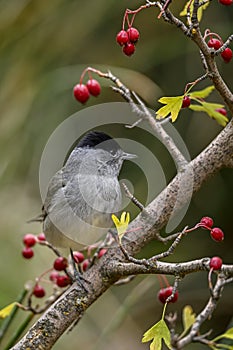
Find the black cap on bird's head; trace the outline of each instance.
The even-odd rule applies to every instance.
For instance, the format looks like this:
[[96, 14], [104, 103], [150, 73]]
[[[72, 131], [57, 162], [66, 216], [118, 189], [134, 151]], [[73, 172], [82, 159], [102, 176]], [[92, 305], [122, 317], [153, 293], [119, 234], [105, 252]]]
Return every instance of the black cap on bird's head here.
[[76, 147], [86, 148], [96, 148], [103, 149], [107, 151], [115, 151], [115, 153], [119, 150], [121, 149], [118, 143], [111, 137], [105, 133], [104, 132], [96, 131], [90, 131], [80, 140]]
[[76, 147], [79, 148], [89, 148], [102, 149], [112, 154], [116, 154], [119, 153], [122, 159], [131, 159], [136, 157], [136, 155], [127, 153], [123, 151], [118, 143], [111, 137], [107, 134], [103, 132], [99, 131], [90, 131], [79, 141]]

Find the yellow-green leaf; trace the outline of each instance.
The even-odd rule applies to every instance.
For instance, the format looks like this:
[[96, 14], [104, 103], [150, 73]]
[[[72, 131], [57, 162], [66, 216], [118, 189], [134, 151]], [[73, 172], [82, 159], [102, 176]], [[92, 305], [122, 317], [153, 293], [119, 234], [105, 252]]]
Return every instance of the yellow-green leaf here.
[[225, 126], [227, 124], [228, 120], [228, 118], [222, 114], [216, 111], [216, 109], [223, 108], [224, 106], [225, 105], [213, 103], [197, 100], [198, 103], [200, 103], [200, 105], [193, 105], [193, 104], [189, 106], [190, 109], [196, 111], [202, 111], [208, 114], [210, 117], [215, 119], [221, 126]]
[[194, 312], [193, 314], [193, 310], [191, 306], [190, 305], [186, 305], [183, 309], [182, 317], [184, 330], [184, 332], [185, 334], [188, 330], [194, 323], [196, 319], [196, 316]]
[[209, 96], [210, 94], [215, 88], [212, 84], [211, 86], [209, 86], [201, 90], [196, 91], [188, 93], [190, 97], [205, 98]]
[[4, 308], [0, 310], [0, 318], [5, 318], [10, 315], [10, 314], [13, 309], [17, 304], [18, 303], [14, 302], [8, 305]]
[[230, 328], [224, 333], [220, 335], [213, 339], [214, 343], [215, 342], [220, 339], [223, 338], [232, 339], [233, 341], [233, 327], [231, 328]]
[[207, 345], [213, 350], [217, 350], [221, 349], [221, 350], [225, 349], [229, 350], [233, 350], [233, 345], [230, 345], [218, 343], [215, 345], [217, 346], [210, 344]]
[[150, 350], [161, 350], [162, 346], [162, 340], [163, 340], [168, 348], [171, 349], [171, 337], [170, 332], [163, 318], [152, 327], [148, 330], [148, 331], [144, 333], [142, 340], [143, 344], [145, 342], [152, 341], [150, 345]]
[[233, 327], [229, 329], [223, 334], [223, 336], [224, 338], [233, 339]]
[[112, 219], [114, 223], [117, 230], [118, 236], [120, 241], [120, 243], [123, 236], [127, 230], [130, 220], [130, 216], [129, 212], [123, 212], [121, 215], [120, 219], [118, 219], [113, 213], [112, 215]]
[[[203, 12], [208, 6], [209, 4], [209, 0], [208, 2], [200, 7], [199, 8], [197, 12], [198, 20], [200, 22], [202, 18]], [[186, 5], [185, 3], [184, 9], [180, 12], [180, 16], [187, 16], [188, 4], [189, 6], [190, 1], [187, 1]], [[193, 0], [190, 6], [190, 16], [192, 16], [193, 12], [194, 5], [193, 4]]]
[[158, 119], [162, 119], [170, 115], [173, 123], [177, 118], [182, 105], [184, 95], [181, 96], [169, 97], [163, 97], [158, 100], [161, 104], [162, 103], [166, 105], [162, 107], [156, 112], [156, 118]]

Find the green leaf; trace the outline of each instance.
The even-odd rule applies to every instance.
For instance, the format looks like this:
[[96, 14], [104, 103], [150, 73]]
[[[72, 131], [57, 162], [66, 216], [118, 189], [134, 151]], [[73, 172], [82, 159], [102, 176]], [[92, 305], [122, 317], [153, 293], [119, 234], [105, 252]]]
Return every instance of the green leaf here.
[[173, 123], [177, 118], [182, 105], [184, 95], [180, 96], [170, 97], [163, 97], [158, 100], [161, 104], [162, 103], [166, 105], [162, 107], [156, 112], [156, 115], [157, 119], [162, 119], [166, 117], [171, 114], [171, 118]]
[[214, 350], [218, 350], [221, 349], [221, 350], [225, 349], [229, 350], [233, 350], [233, 345], [222, 344], [218, 343], [216, 347], [215, 346]]
[[185, 334], [194, 323], [196, 319], [196, 316], [194, 312], [193, 314], [193, 310], [191, 306], [190, 305], [186, 305], [183, 309], [182, 317], [184, 330], [182, 334], [183, 335]]
[[233, 340], [233, 327], [229, 329], [221, 336], [225, 338], [232, 339]]
[[[208, 2], [199, 8], [197, 12], [198, 20], [200, 22], [202, 18], [203, 12], [208, 6], [209, 4], [209, 0]], [[188, 4], [189, 6], [190, 1], [188, 1], [185, 5], [183, 10], [180, 12], [180, 16], [187, 16]], [[193, 3], [192, 1], [190, 8], [190, 16], [192, 16], [193, 12]]]
[[162, 341], [163, 339], [165, 343], [168, 348], [171, 349], [171, 337], [170, 332], [164, 320], [162, 319], [154, 325], [148, 331], [144, 333], [142, 341], [143, 343], [146, 342], [153, 340], [150, 345], [150, 350], [161, 350], [162, 346]]
[[223, 106], [225, 105], [213, 103], [197, 100], [196, 101], [201, 104], [200, 105], [196, 105], [192, 104], [189, 106], [190, 109], [196, 111], [202, 111], [206, 113], [212, 118], [216, 120], [221, 126], [225, 126], [227, 124], [228, 120], [228, 118], [220, 113], [216, 111], [216, 109], [225, 107]]
[[209, 86], [201, 90], [196, 91], [188, 93], [190, 97], [205, 98], [209, 96], [210, 94], [215, 88], [212, 84], [211, 86]]
[[230, 328], [224, 333], [220, 335], [213, 339], [214, 343], [215, 342], [220, 339], [223, 338], [232, 339], [233, 341], [233, 327], [231, 328]]

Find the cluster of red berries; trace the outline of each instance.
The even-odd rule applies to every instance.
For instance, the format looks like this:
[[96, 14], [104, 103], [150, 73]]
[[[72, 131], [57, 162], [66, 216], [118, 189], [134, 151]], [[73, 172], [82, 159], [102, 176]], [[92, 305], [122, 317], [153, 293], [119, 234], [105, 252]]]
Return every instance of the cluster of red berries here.
[[[172, 286], [168, 286], [170, 287], [163, 288], [159, 290], [157, 296], [160, 302], [164, 304], [166, 303], [167, 299], [171, 296], [173, 291], [173, 287]], [[177, 290], [174, 294], [174, 295], [169, 302], [175, 303], [177, 301], [178, 297], [178, 292]]]
[[[220, 40], [216, 38], [211, 38], [207, 43], [208, 47], [213, 48], [215, 50], [216, 50], [220, 49], [223, 43]], [[224, 62], [229, 63], [231, 60], [233, 56], [232, 50], [228, 47], [221, 52], [221, 56], [224, 61]]]
[[[56, 258], [53, 264], [53, 269], [50, 273], [49, 278], [52, 283], [56, 284], [59, 288], [67, 287], [71, 282], [70, 277], [66, 274], [61, 274], [62, 270], [64, 272], [68, 267], [68, 260], [64, 257], [61, 256]], [[23, 243], [25, 246], [23, 250], [22, 249], [22, 254], [25, 259], [30, 259], [34, 256], [34, 252], [32, 248], [35, 244], [46, 240], [44, 233], [40, 233], [39, 235], [29, 234], [24, 235], [23, 239]], [[79, 265], [82, 271], [86, 271], [90, 264], [90, 260], [85, 258], [84, 254], [82, 252], [75, 251], [73, 254], [75, 262]], [[46, 294], [44, 287], [38, 282], [37, 282], [34, 287], [32, 292], [35, 297], [39, 298], [43, 298]], [[101, 248], [98, 253], [98, 257], [99, 259], [106, 253], [107, 249]]]
[[44, 233], [41, 233], [36, 236], [32, 234], [29, 233], [29, 234], [24, 235], [23, 239], [23, 243], [25, 246], [23, 250], [22, 249], [22, 254], [24, 258], [29, 259], [33, 257], [34, 256], [34, 252], [32, 248], [37, 242], [44, 241], [46, 240]]
[[208, 230], [210, 231], [210, 236], [211, 234], [212, 239], [218, 242], [221, 242], [224, 238], [224, 234], [222, 230], [220, 228], [216, 227], [213, 228], [213, 219], [209, 217], [203, 217], [198, 225], [198, 226]]
[[[70, 283], [71, 285], [71, 279], [66, 274], [62, 275], [58, 272], [64, 271], [68, 266], [68, 262], [66, 258], [62, 257], [59, 257], [55, 259], [53, 266], [54, 270], [50, 273], [49, 278], [51, 282], [56, 284], [57, 286], [62, 288], [67, 287]], [[33, 295], [38, 298], [43, 298], [46, 294], [45, 288], [38, 282], [37, 282], [33, 289]]]
[[80, 79], [80, 83], [75, 85], [73, 89], [73, 93], [76, 100], [84, 104], [88, 99], [89, 99], [90, 95], [97, 97], [100, 93], [101, 91], [101, 87], [98, 81], [92, 78], [90, 78], [87, 82], [86, 84], [83, 84]]
[[[206, 229], [210, 230], [210, 232], [212, 239], [218, 242], [222, 241], [224, 238], [224, 234], [222, 230], [220, 228], [216, 227], [213, 228], [213, 219], [209, 217], [203, 217], [200, 222], [199, 226]], [[219, 257], [213, 257], [212, 259], [211, 257], [210, 263], [209, 265], [211, 269], [215, 270], [219, 270], [221, 268], [222, 264], [222, 259]]]
[[226, 6], [232, 5], [233, 1], [233, 0], [219, 0], [219, 4], [220, 3]]
[[131, 27], [128, 28], [127, 31], [123, 29], [117, 34], [116, 39], [117, 43], [121, 46], [123, 47], [123, 53], [128, 56], [131, 56], [135, 51], [135, 46], [138, 41], [140, 36], [139, 31], [135, 28], [131, 26]]
[[[64, 257], [60, 257], [56, 258], [53, 264], [53, 270], [50, 272], [49, 277], [50, 281], [59, 287], [62, 288], [66, 287], [71, 284], [71, 280], [69, 276], [65, 274], [61, 274], [61, 272], [66, 270], [67, 267], [68, 269], [68, 260]], [[89, 266], [90, 262], [90, 260], [89, 259], [85, 259], [85, 257], [83, 253], [78, 251], [74, 251], [73, 254], [74, 259], [76, 263], [80, 266], [83, 272], [87, 270]], [[46, 292], [43, 286], [38, 283], [37, 282], [33, 289], [33, 295], [38, 298], [41, 298], [45, 296]], [[106, 253], [107, 249], [102, 248], [98, 253], [98, 257], [99, 259]]]

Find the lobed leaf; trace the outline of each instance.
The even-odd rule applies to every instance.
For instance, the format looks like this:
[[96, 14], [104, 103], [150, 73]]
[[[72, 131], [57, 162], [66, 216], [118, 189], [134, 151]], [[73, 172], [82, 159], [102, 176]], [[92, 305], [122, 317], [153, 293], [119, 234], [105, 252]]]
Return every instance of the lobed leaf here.
[[166, 105], [162, 107], [158, 110], [157, 109], [156, 115], [157, 119], [162, 119], [168, 116], [169, 115], [171, 115], [172, 122], [174, 122], [177, 118], [180, 110], [182, 106], [183, 98], [185, 96], [181, 95], [183, 96], [167, 97], [163, 97], [158, 100], [161, 104], [162, 103]]
[[142, 340], [143, 343], [146, 342], [153, 340], [150, 345], [150, 350], [161, 350], [162, 346], [162, 341], [163, 339], [165, 343], [168, 348], [171, 349], [171, 337], [170, 332], [163, 318], [161, 320], [151, 327], [148, 331], [144, 333]]
[[196, 91], [188, 93], [190, 97], [205, 98], [209, 96], [210, 94], [215, 88], [212, 84], [211, 86], [209, 86], [201, 90]]
[[198, 100], [197, 102], [201, 104], [199, 105], [194, 105], [192, 104], [188, 107], [192, 110], [197, 111], [202, 111], [206, 113], [212, 118], [216, 120], [221, 126], [225, 126], [227, 124], [228, 120], [228, 118], [222, 114], [216, 111], [216, 109], [224, 107], [224, 105], [220, 104], [207, 102]]

